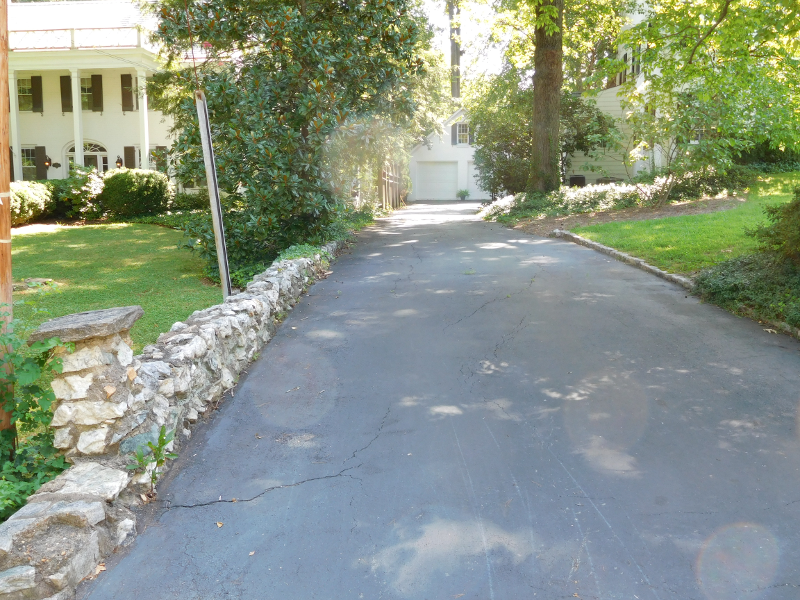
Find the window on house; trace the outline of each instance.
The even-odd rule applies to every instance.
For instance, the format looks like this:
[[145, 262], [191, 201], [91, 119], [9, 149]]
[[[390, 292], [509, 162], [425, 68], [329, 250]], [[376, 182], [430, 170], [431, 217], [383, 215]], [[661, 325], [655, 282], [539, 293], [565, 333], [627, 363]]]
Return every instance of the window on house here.
[[87, 77], [81, 77], [81, 106], [82, 110], [91, 111], [93, 108], [92, 81], [91, 75]]
[[17, 80], [18, 94], [18, 111], [27, 111], [29, 112], [33, 110], [33, 94], [31, 78], [21, 78]]
[[622, 84], [626, 83], [627, 79], [628, 69], [628, 55], [626, 52], [623, 56], [623, 61], [625, 65], [625, 69], [620, 73], [620, 84]]
[[36, 166], [35, 148], [21, 148], [21, 154], [22, 162], [23, 180], [28, 181], [32, 181], [36, 180], [37, 171]]
[[[109, 170], [109, 160], [106, 148], [96, 143], [90, 142], [85, 142], [83, 146], [84, 148], [84, 166], [94, 168], [101, 172], [105, 172]], [[72, 146], [67, 150], [67, 158], [70, 169], [74, 166], [75, 162], [74, 156], [76, 147]]]
[[465, 123], [458, 123], [457, 140], [457, 144], [469, 144], [469, 125]]

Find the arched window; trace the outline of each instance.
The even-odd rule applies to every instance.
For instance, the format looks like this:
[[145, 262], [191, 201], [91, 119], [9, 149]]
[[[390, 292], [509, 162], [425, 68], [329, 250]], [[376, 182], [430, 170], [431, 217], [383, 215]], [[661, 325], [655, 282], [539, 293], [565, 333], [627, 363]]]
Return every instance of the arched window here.
[[[94, 142], [84, 142], [83, 146], [84, 158], [84, 166], [96, 168], [100, 172], [106, 172], [109, 168], [108, 154], [106, 148], [99, 144]], [[74, 164], [75, 148], [73, 144], [67, 151], [67, 162], [71, 168]]]

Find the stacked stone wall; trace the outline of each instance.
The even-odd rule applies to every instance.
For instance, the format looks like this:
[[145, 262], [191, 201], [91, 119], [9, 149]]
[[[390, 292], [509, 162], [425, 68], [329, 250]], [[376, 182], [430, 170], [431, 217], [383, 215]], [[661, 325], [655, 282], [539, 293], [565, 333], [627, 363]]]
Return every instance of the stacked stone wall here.
[[94, 574], [100, 560], [130, 541], [136, 532], [136, 507], [150, 479], [149, 472], [131, 475], [126, 466], [137, 449], [157, 440], [162, 425], [176, 434], [168, 449], [179, 452], [181, 443], [190, 437], [193, 424], [210, 411], [236, 383], [240, 374], [275, 333], [277, 325], [311, 283], [325, 274], [326, 255], [334, 256], [340, 245], [337, 241], [324, 247], [318, 256], [275, 263], [252, 281], [244, 292], [228, 297], [224, 303], [193, 313], [185, 322], [176, 323], [138, 356], [133, 355], [128, 330], [143, 313], [138, 306], [75, 315], [45, 323], [32, 339], [43, 339], [56, 335], [75, 344], [74, 352], [62, 352], [63, 372], [52, 382], [57, 401], [54, 411], [55, 444], [74, 465], [29, 498], [28, 503], [0, 527], [0, 600], [68, 600], [81, 580]]

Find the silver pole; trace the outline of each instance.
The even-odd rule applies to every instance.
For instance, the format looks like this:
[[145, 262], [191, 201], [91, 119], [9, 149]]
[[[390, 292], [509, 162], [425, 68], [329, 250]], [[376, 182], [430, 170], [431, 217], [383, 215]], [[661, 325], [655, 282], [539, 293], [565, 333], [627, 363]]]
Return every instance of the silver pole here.
[[224, 299], [231, 295], [231, 285], [226, 244], [224, 235], [223, 218], [217, 178], [215, 159], [211, 139], [211, 132], [206, 99], [202, 91], [197, 90], [195, 94], [200, 130], [209, 195], [220, 277], [222, 283]]

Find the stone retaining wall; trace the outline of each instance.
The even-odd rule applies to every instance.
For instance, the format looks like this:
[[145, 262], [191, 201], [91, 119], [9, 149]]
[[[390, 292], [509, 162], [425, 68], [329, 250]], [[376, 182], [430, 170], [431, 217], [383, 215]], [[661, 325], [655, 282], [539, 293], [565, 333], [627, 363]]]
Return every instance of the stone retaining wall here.
[[[0, 527], [0, 600], [68, 600], [81, 580], [95, 573], [98, 563], [117, 548], [130, 542], [136, 531], [136, 515], [132, 510], [149, 480], [149, 473], [132, 474], [125, 468], [137, 448], [157, 439], [161, 425], [176, 433], [170, 447], [175, 452], [191, 434], [191, 426], [223, 397], [236, 383], [241, 372], [272, 337], [278, 324], [313, 280], [324, 277], [326, 262], [322, 253], [314, 258], [277, 262], [253, 280], [242, 293], [230, 296], [224, 303], [197, 312], [159, 336], [158, 341], [134, 357], [128, 332], [143, 312], [140, 307], [126, 307], [73, 315], [44, 323], [30, 341], [57, 336], [76, 345], [74, 351], [63, 355], [64, 370], [52, 383], [57, 399], [54, 412], [55, 443], [74, 465], [28, 499], [28, 503]], [[336, 241], [321, 249], [332, 256], [342, 245]]]

